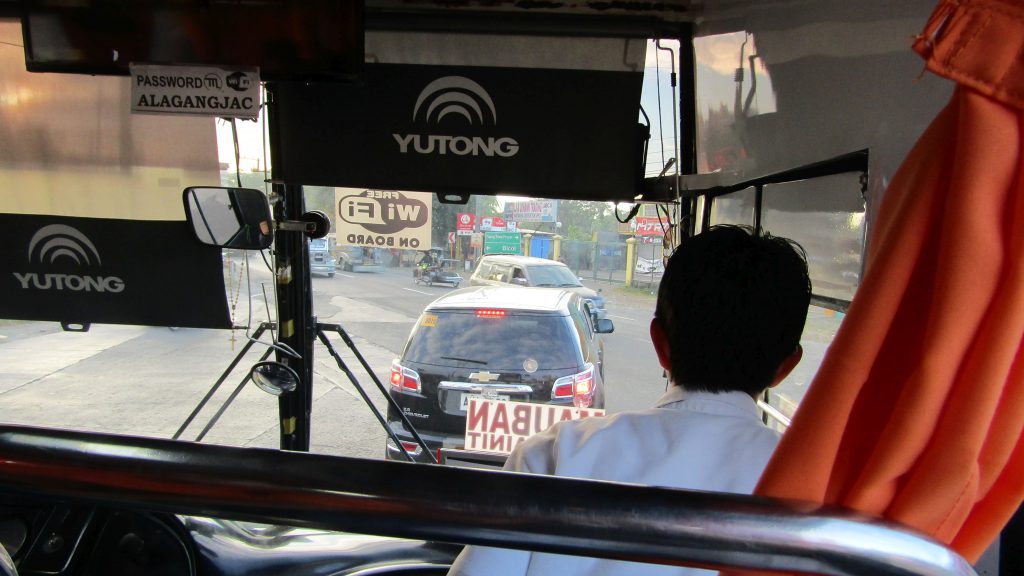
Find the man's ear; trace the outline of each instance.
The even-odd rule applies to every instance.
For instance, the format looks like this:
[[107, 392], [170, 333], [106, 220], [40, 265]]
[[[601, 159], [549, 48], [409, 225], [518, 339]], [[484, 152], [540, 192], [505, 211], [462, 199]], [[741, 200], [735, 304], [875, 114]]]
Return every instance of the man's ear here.
[[774, 387], [780, 383], [788, 376], [801, 360], [803, 351], [802, 346], [798, 344], [794, 352], [783, 361], [777, 370], [772, 382], [768, 387]]
[[671, 374], [671, 366], [670, 347], [666, 333], [660, 320], [656, 317], [651, 319], [650, 330], [650, 336], [660, 363], [665, 371]]

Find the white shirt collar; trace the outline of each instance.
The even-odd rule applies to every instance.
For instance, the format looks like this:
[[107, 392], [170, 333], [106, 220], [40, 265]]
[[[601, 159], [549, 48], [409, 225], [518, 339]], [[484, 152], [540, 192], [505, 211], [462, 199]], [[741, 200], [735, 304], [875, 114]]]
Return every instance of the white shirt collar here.
[[715, 393], [686, 390], [680, 386], [670, 384], [669, 388], [665, 393], [655, 404], [656, 408], [688, 410], [714, 414], [761, 417], [755, 400], [748, 393], [737, 391]]

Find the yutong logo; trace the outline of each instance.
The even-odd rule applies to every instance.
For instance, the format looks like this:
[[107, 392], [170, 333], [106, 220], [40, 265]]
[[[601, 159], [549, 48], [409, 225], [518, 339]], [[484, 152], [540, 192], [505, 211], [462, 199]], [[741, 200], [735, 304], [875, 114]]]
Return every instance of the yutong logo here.
[[[28, 259], [31, 264], [51, 266], [67, 264], [85, 268], [99, 266], [101, 262], [99, 254], [92, 242], [83, 234], [75, 228], [59, 224], [44, 226], [32, 238], [28, 247]], [[114, 276], [102, 276], [56, 273], [23, 273], [13, 272], [23, 289], [87, 291], [118, 293], [124, 291], [124, 280]]]
[[[433, 81], [422, 90], [413, 109], [413, 122], [437, 124], [448, 115], [463, 117], [470, 126], [497, 125], [495, 105], [486, 90], [474, 81], [460, 76], [446, 76]], [[518, 153], [519, 143], [511, 137], [443, 135], [435, 134], [393, 134], [402, 154], [410, 153], [466, 156], [511, 157]]]

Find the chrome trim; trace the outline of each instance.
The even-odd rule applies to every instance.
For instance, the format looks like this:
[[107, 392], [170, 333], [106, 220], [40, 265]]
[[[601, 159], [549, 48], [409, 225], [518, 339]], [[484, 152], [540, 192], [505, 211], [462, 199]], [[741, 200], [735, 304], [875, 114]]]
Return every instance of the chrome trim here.
[[487, 371], [481, 372], [473, 372], [469, 374], [469, 379], [478, 381], [482, 383], [486, 383], [495, 381], [500, 378], [500, 374]]
[[349, 576], [377, 576], [393, 574], [418, 573], [425, 570], [448, 570], [451, 565], [434, 563], [417, 562], [415, 563], [391, 564], [384, 566], [373, 567], [359, 570], [349, 573]]
[[409, 450], [403, 446], [400, 447], [392, 438], [387, 438], [386, 445], [388, 450], [397, 453], [407, 452], [410, 455], [414, 457], [421, 455], [423, 452], [423, 447], [418, 444], [414, 441], [409, 441], [410, 444], [414, 444], [415, 446], [414, 450]]
[[93, 504], [180, 514], [194, 514], [363, 533], [677, 565], [760, 569], [833, 575], [930, 576], [976, 575], [972, 567], [960, 556], [937, 541], [889, 521], [813, 503], [548, 476], [359, 459], [305, 453], [222, 446], [148, 438], [4, 425], [0, 427], [0, 489], [56, 498], [84, 500]]
[[486, 384], [462, 382], [442, 381], [439, 384], [439, 389], [483, 394], [485, 389], [490, 393], [501, 394], [528, 394], [534, 392], [531, 386], [523, 384]]
[[0, 574], [11, 575], [17, 575], [18, 573], [14, 562], [4, 546], [0, 546]]
[[791, 419], [784, 415], [781, 411], [762, 400], [758, 400], [757, 405], [764, 413], [784, 426], [788, 428], [791, 423]]

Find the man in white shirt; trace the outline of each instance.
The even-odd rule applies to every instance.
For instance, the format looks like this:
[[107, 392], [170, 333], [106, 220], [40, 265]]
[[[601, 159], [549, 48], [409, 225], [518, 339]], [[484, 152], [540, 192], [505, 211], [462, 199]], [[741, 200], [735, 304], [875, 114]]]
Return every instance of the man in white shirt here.
[[[562, 422], [520, 444], [507, 460], [505, 470], [634, 483], [686, 489], [751, 494], [780, 437], [761, 422], [755, 399], [786, 377], [801, 359], [800, 337], [805, 323], [811, 288], [803, 249], [788, 239], [754, 235], [747, 227], [720, 226], [683, 241], [669, 261], [660, 284], [655, 315], [649, 332], [661, 365], [670, 373], [672, 382], [664, 396], [651, 409], [620, 413], [606, 417]], [[469, 546], [458, 556], [449, 576], [595, 575], [682, 575], [711, 574], [703, 570], [474, 546]]]

